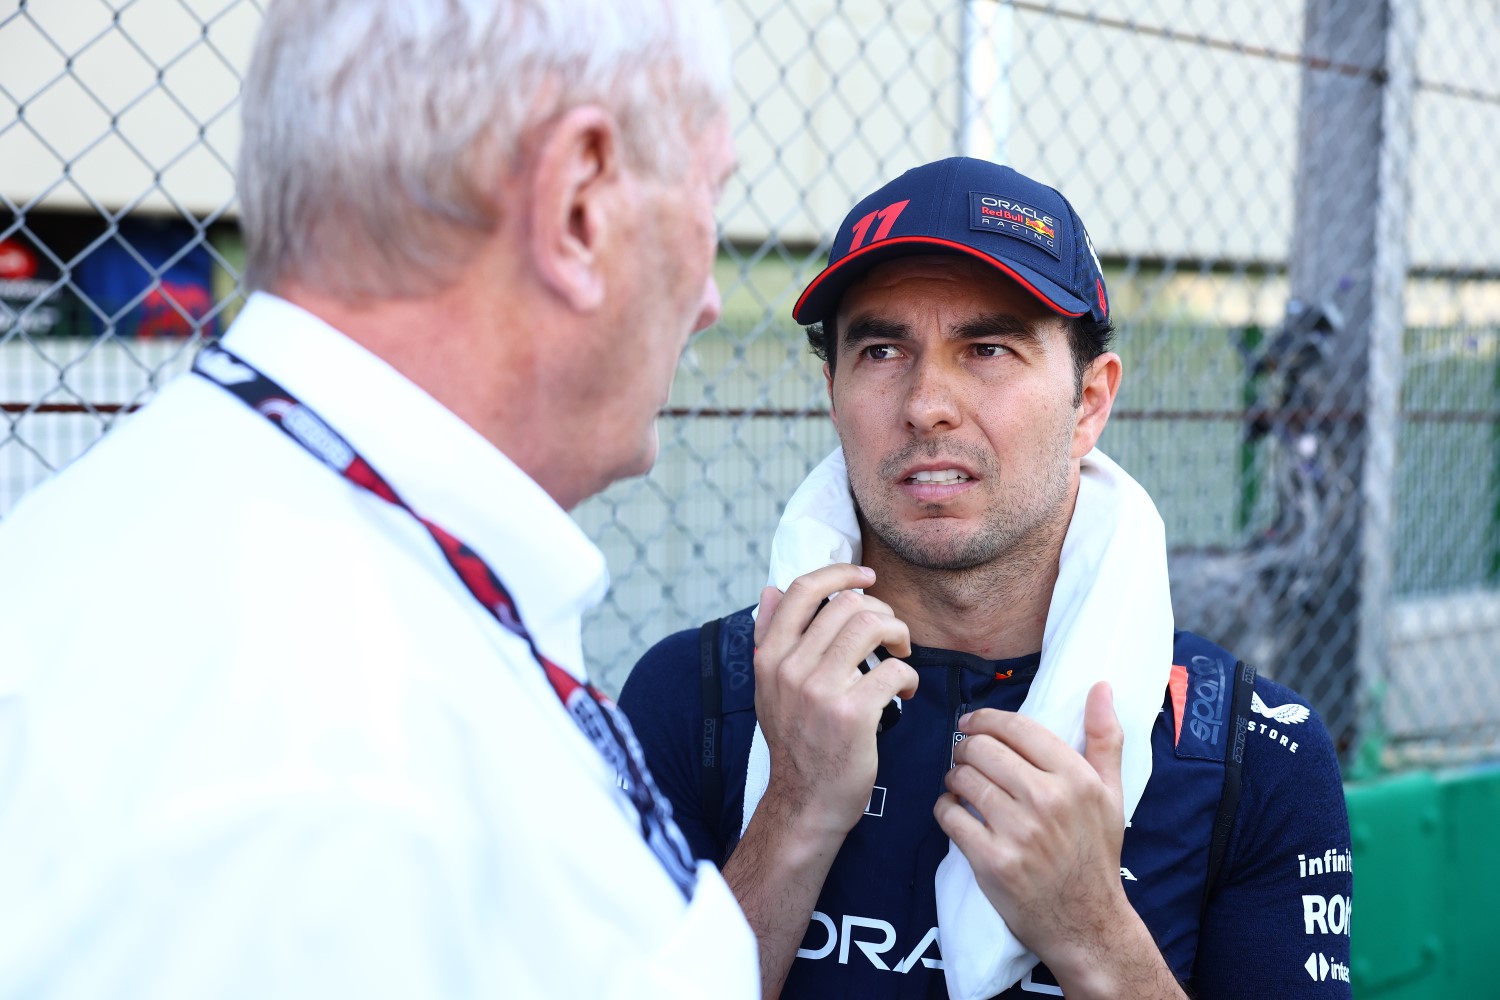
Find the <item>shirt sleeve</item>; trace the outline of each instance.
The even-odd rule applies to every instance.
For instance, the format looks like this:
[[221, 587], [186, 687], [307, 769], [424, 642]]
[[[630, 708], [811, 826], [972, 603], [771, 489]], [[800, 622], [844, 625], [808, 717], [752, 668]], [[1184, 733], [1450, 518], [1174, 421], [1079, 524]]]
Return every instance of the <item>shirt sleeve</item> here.
[[617, 702], [630, 721], [657, 786], [671, 804], [673, 816], [697, 859], [718, 863], [723, 853], [717, 834], [717, 817], [713, 823], [703, 816], [700, 761], [696, 750], [701, 746], [702, 712], [698, 630], [692, 629], [671, 635], [649, 650], [631, 671]]
[[1192, 985], [1199, 996], [1220, 998], [1350, 998], [1352, 863], [1349, 823], [1336, 753], [1322, 720], [1293, 691], [1260, 677], [1254, 687], [1259, 700], [1247, 726], [1242, 793], [1217, 892], [1211, 897], [1202, 922]]

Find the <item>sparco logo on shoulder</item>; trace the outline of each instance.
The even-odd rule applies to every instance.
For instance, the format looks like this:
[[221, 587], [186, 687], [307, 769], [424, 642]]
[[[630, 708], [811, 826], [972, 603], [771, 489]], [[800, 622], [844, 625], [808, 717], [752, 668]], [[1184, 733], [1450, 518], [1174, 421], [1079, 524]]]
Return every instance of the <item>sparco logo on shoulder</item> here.
[[1190, 668], [1192, 701], [1189, 724], [1190, 731], [1198, 738], [1207, 742], [1217, 743], [1224, 720], [1224, 708], [1225, 672], [1222, 664], [1215, 658], [1198, 655], [1191, 658]]

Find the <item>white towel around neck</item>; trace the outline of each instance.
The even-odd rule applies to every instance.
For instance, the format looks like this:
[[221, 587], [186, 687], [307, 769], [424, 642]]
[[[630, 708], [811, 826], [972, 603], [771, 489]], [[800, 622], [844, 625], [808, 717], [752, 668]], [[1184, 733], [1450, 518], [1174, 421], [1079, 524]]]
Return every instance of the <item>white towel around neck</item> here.
[[[1097, 448], [1083, 457], [1077, 503], [1061, 552], [1059, 572], [1045, 626], [1039, 670], [1020, 709], [1081, 752], [1084, 744], [1083, 715], [1087, 691], [1100, 679], [1112, 683], [1115, 710], [1125, 733], [1122, 776], [1125, 820], [1132, 818], [1151, 773], [1150, 737], [1169, 678], [1173, 629], [1163, 523], [1146, 491]], [[966, 858], [952, 843], [935, 879], [941, 952], [951, 1000], [983, 1000], [1011, 987], [1038, 961], [1014, 936], [980, 890]], [[836, 450], [811, 473], [789, 501], [772, 543], [769, 582], [784, 591], [797, 576], [835, 562], [859, 562], [861, 543], [842, 450]], [[758, 724], [749, 757], [742, 832], [769, 783], [770, 753]]]

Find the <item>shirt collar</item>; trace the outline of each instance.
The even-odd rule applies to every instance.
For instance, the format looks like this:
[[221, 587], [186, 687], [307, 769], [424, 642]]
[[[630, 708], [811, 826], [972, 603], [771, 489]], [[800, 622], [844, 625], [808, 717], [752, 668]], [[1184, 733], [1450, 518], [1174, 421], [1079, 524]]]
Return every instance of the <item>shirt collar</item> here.
[[499, 449], [387, 363], [306, 310], [272, 294], [254, 293], [223, 340], [225, 347], [264, 372], [319, 415], [385, 477], [412, 508], [467, 543], [490, 564], [514, 596], [528, 628], [544, 653], [582, 677], [583, 663], [579, 625], [582, 613], [602, 599], [609, 579], [603, 554], [563, 509]]

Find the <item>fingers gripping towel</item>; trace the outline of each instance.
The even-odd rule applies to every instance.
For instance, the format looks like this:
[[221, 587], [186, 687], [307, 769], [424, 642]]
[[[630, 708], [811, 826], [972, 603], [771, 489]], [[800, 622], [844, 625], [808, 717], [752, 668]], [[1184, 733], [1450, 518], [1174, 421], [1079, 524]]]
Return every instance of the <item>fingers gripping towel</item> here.
[[[1169, 679], [1173, 624], [1167, 575], [1164, 526], [1149, 496], [1127, 473], [1097, 449], [1083, 457], [1076, 508], [1062, 547], [1058, 576], [1045, 625], [1039, 670], [1020, 709], [1082, 753], [1084, 704], [1088, 690], [1100, 679], [1112, 683], [1115, 710], [1125, 734], [1122, 767], [1124, 819], [1132, 818], [1151, 772], [1150, 736]], [[952, 843], [936, 875], [939, 936], [949, 994], [953, 1000], [977, 1000], [995, 995], [1017, 982], [1038, 960], [1013, 935], [981, 891], [966, 858]], [[842, 451], [835, 451], [810, 474], [788, 503], [772, 544], [770, 583], [784, 590], [796, 577], [834, 562], [860, 560], [861, 544]], [[752, 743], [742, 825], [747, 825], [769, 781], [770, 750], [758, 725]]]

